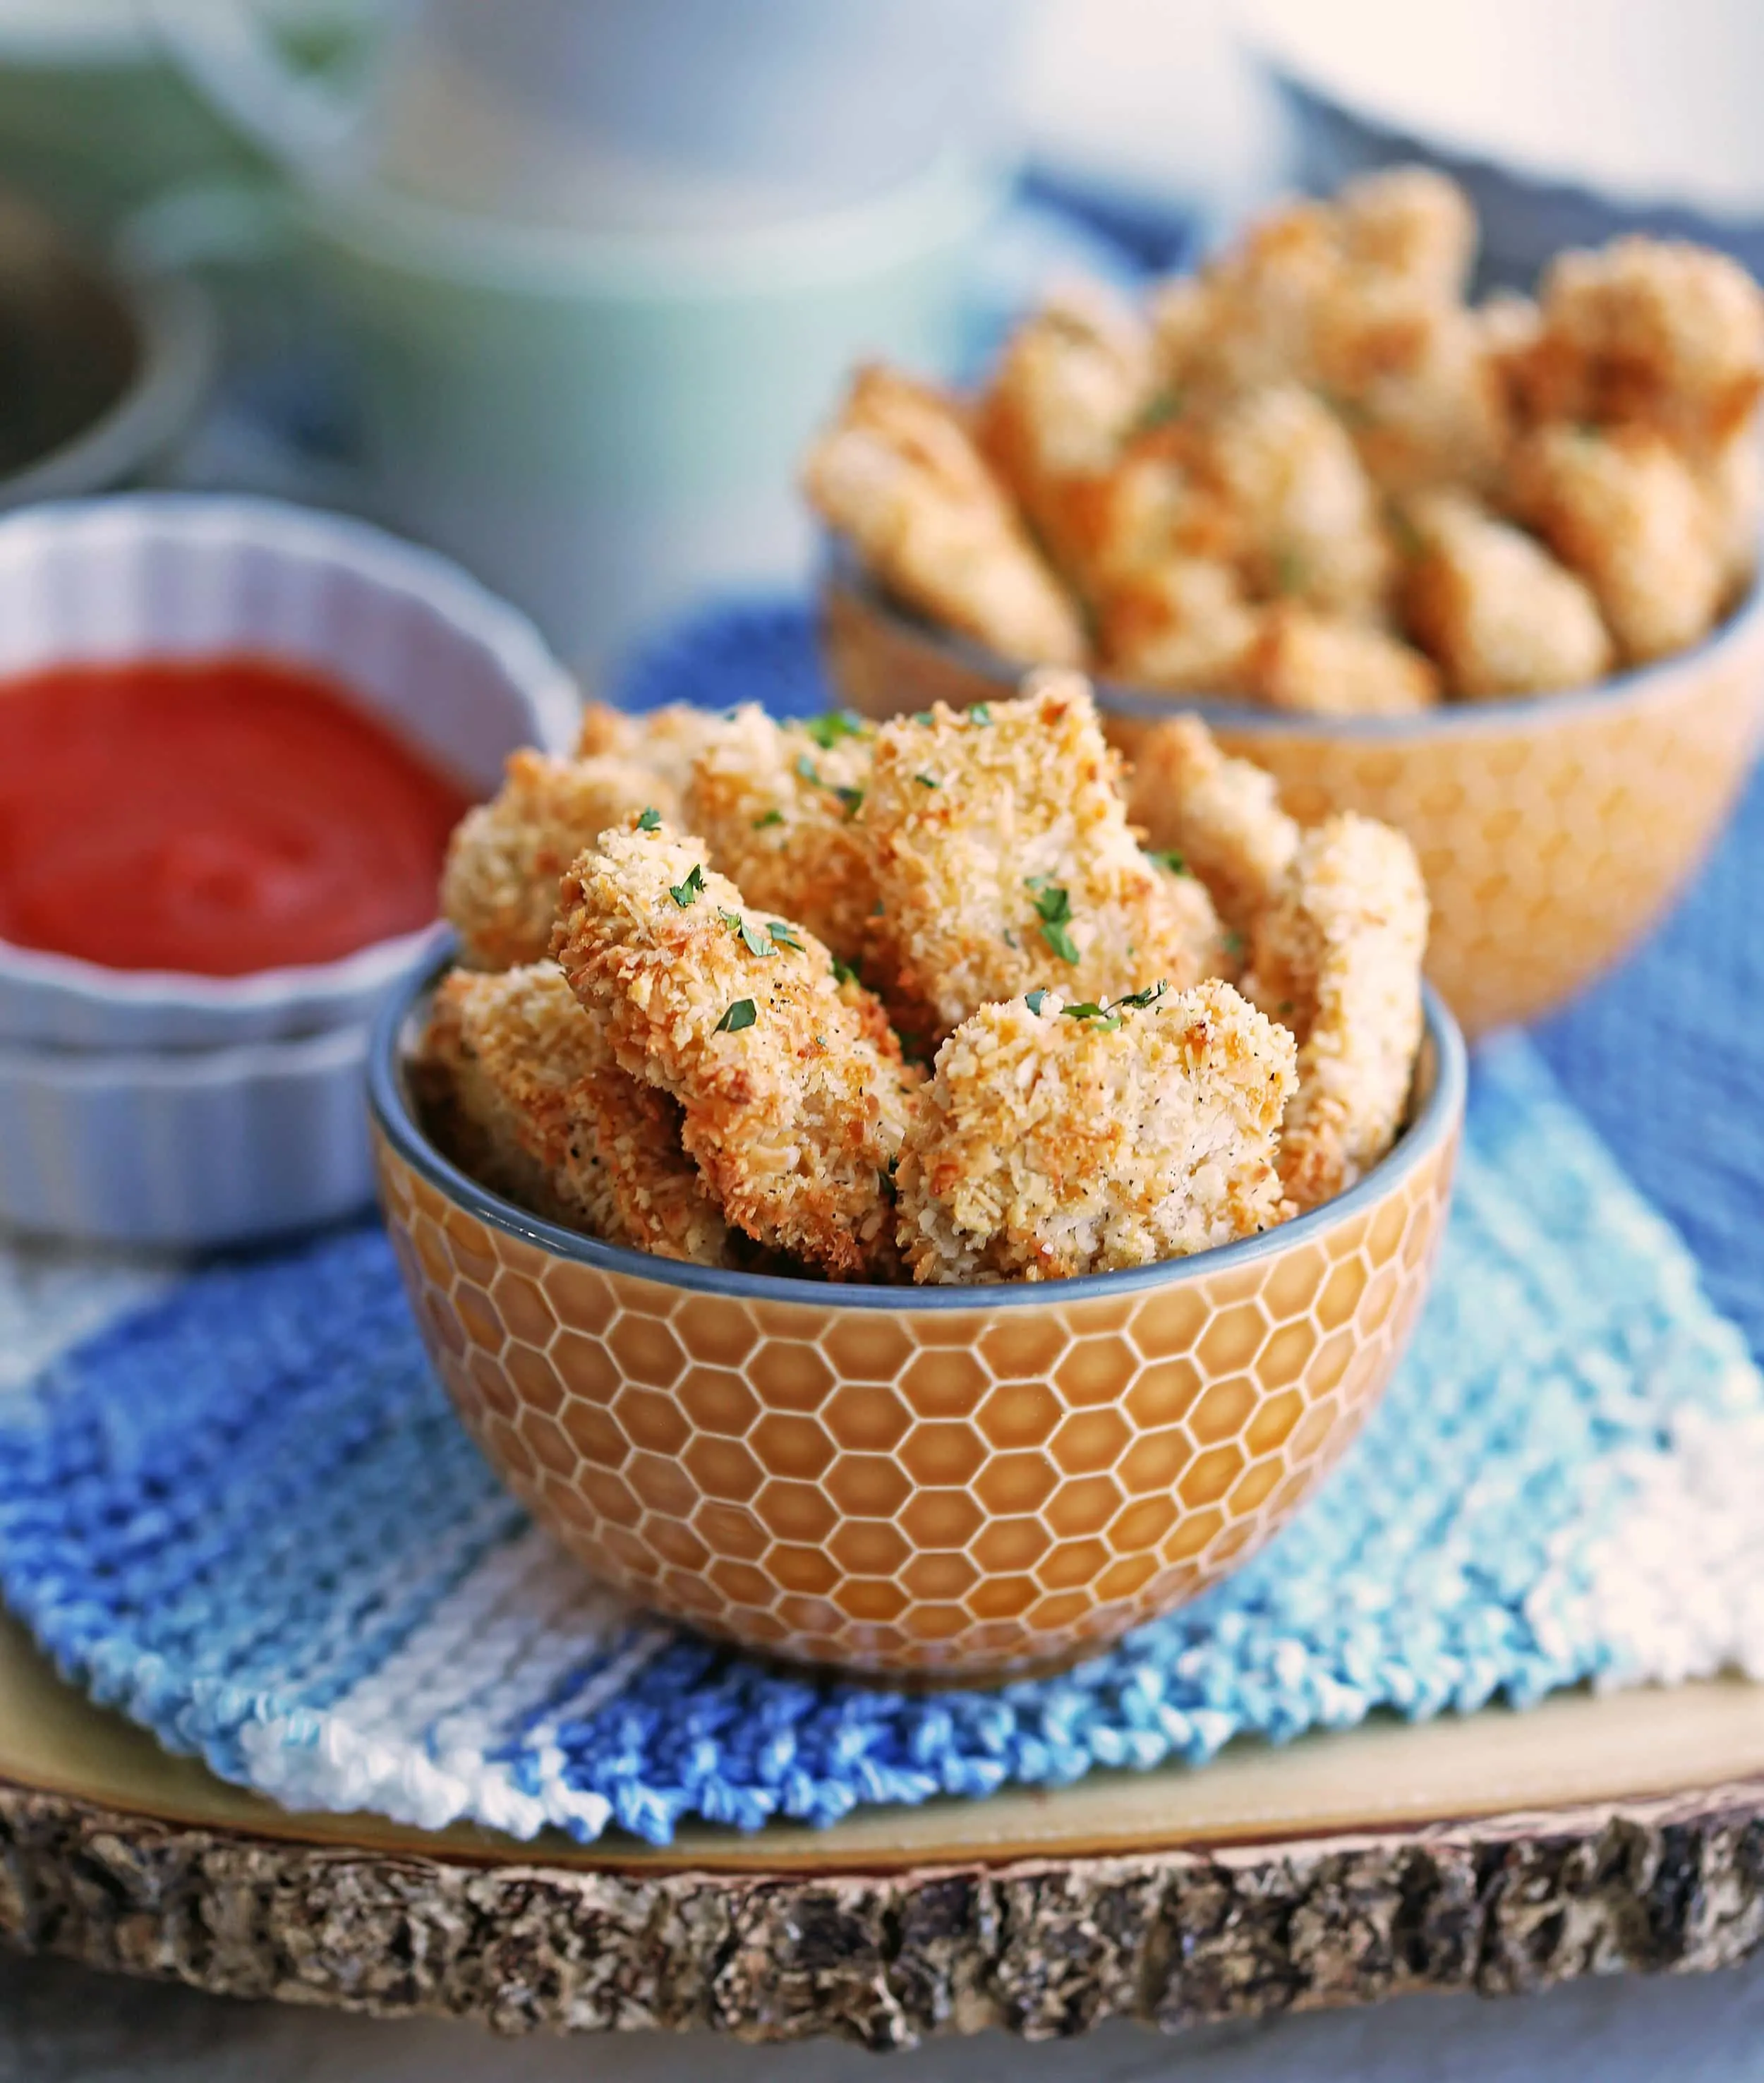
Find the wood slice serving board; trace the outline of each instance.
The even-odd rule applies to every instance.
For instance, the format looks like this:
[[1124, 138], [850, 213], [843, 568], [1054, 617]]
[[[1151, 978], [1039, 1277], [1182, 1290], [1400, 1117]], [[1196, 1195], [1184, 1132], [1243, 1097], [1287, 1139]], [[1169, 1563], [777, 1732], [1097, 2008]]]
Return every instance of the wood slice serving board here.
[[864, 1813], [825, 1832], [779, 1826], [753, 1837], [694, 1828], [665, 1851], [622, 1838], [584, 1850], [558, 1836], [523, 1845], [469, 1827], [429, 1834], [361, 1817], [293, 1816], [218, 1781], [60, 1684], [17, 1630], [0, 1621], [0, 1934], [96, 1964], [248, 1996], [275, 1996], [384, 2013], [470, 2014], [505, 2030], [704, 2027], [776, 2039], [835, 2031], [881, 2047], [990, 2024], [1044, 2036], [1123, 2013], [1163, 2026], [1378, 1997], [1420, 1987], [1509, 1992], [1593, 1972], [1713, 1967], [1741, 1958], [1764, 1937], [1764, 1688], [1729, 1681], [1610, 1696], [1564, 1696], [1531, 1710], [1308, 1738], [1282, 1751], [1246, 1744], [1204, 1770], [1104, 1775], [1063, 1792]]

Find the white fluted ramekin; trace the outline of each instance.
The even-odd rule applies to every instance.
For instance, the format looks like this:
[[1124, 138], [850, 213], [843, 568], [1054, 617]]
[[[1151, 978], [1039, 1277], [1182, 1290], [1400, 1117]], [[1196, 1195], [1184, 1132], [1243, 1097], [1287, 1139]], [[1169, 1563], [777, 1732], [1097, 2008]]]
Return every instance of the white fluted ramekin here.
[[0, 1044], [0, 1227], [111, 1244], [190, 1249], [255, 1241], [309, 1228], [363, 1210], [373, 1194], [363, 1097], [369, 1027], [358, 1022], [326, 1033], [217, 1050], [86, 1053]]
[[[530, 623], [447, 560], [357, 522], [265, 500], [226, 496], [148, 494], [32, 507], [0, 522], [0, 678], [65, 665], [251, 653], [323, 673], [477, 794], [493, 790], [507, 753], [525, 744], [561, 749], [574, 730], [576, 690]], [[19, 1043], [118, 1051], [224, 1048], [364, 1026], [388, 991], [433, 959], [437, 926], [373, 944], [335, 962], [228, 978], [119, 970], [0, 942], [0, 1047]]]

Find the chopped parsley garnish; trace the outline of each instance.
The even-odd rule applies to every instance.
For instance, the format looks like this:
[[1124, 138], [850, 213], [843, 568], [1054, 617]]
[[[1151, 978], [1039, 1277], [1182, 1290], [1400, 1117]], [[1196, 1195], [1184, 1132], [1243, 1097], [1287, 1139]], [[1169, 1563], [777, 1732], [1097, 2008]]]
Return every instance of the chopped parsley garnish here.
[[801, 728], [823, 750], [829, 750], [843, 739], [863, 737], [866, 733], [866, 726], [849, 711], [833, 711], [804, 723]]
[[1045, 987], [1039, 987], [1026, 994], [1025, 1003], [1032, 1012], [1039, 1016], [1049, 994]]
[[921, 771], [916, 774], [914, 777], [918, 784], [929, 789], [935, 789], [940, 787], [940, 783], [938, 779]]
[[670, 894], [677, 906], [683, 909], [693, 904], [704, 889], [702, 864], [695, 864], [681, 885], [670, 885]]
[[717, 1025], [716, 1032], [738, 1032], [751, 1027], [755, 1024], [757, 1015], [755, 1003], [752, 999], [742, 999], [732, 1003]]
[[802, 941], [797, 936], [796, 928], [787, 923], [780, 921], [770, 921], [767, 928], [771, 940], [777, 945], [798, 952], [804, 951]]
[[834, 955], [832, 958], [832, 970], [836, 983], [842, 986], [858, 981], [858, 970], [853, 966]]
[[1274, 558], [1274, 576], [1277, 589], [1283, 595], [1293, 595], [1302, 592], [1308, 581], [1309, 571], [1306, 561], [1301, 553], [1289, 545], [1284, 545], [1277, 550]]
[[756, 830], [766, 829], [783, 824], [784, 820], [783, 812], [774, 806], [752, 821], [752, 828]]
[[1154, 1003], [1165, 994], [1168, 987], [1166, 982], [1161, 980], [1153, 985], [1145, 987], [1136, 992], [1120, 995], [1112, 1001], [1112, 1010], [1118, 1011], [1122, 1008], [1145, 1009]]
[[1085, 1002], [1064, 1008], [1062, 1016], [1084, 1020], [1095, 1025], [1102, 1032], [1116, 1031], [1123, 1025], [1120, 1014], [1094, 1002]]
[[992, 719], [989, 704], [982, 702], [971, 706], [967, 713], [972, 722], [983, 727], [991, 725]]
[[1009, 927], [1002, 929], [1002, 936], [1006, 944], [1014, 950], [1018, 949], [1019, 944], [1013, 931]]
[[1392, 506], [1387, 509], [1386, 517], [1391, 534], [1402, 556], [1410, 560], [1420, 556], [1426, 549], [1425, 539], [1408, 515], [1399, 507]]
[[795, 771], [799, 776], [813, 786], [827, 788], [839, 799], [849, 815], [854, 814], [863, 799], [863, 788], [833, 784], [825, 780], [807, 754], [800, 754], [795, 763]]
[[1174, 874], [1180, 876], [1191, 874], [1184, 857], [1180, 851], [1173, 849], [1153, 850], [1149, 856], [1158, 864]]
[[658, 829], [661, 822], [660, 813], [653, 807], [646, 807], [641, 813], [637, 821], [636, 829], [645, 833], [653, 832]]
[[1222, 936], [1222, 945], [1226, 954], [1234, 958], [1239, 957], [1243, 953], [1246, 945], [1243, 935], [1234, 930], [1228, 930]]
[[912, 721], [922, 727], [928, 727], [933, 725], [935, 720], [932, 712], [926, 711], [914, 712]]
[[1149, 402], [1139, 416], [1133, 430], [1137, 433], [1150, 433], [1179, 418], [1184, 409], [1185, 399], [1182, 388], [1173, 387], [1159, 391]]
[[1052, 952], [1066, 962], [1076, 965], [1082, 957], [1068, 927], [1071, 913], [1068, 890], [1044, 877], [1026, 878], [1026, 885], [1034, 898], [1042, 936]]
[[762, 957], [774, 954], [775, 950], [768, 937], [737, 913], [720, 910], [719, 917], [735, 933], [752, 955]]

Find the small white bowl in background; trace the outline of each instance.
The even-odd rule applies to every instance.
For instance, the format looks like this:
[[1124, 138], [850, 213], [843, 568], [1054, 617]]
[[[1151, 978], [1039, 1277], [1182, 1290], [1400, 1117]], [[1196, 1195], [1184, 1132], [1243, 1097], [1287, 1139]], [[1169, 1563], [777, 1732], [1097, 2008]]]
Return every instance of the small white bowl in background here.
[[191, 1052], [86, 1054], [0, 1045], [0, 1222], [23, 1231], [117, 1245], [191, 1249], [250, 1242], [314, 1227], [365, 1208], [373, 1193], [363, 1096], [369, 1025], [361, 1023], [297, 1040]]
[[[253, 498], [191, 495], [141, 495], [33, 508], [0, 521], [0, 680], [57, 666], [250, 654], [322, 673], [475, 793], [492, 792], [507, 753], [524, 744], [562, 749], [575, 728], [577, 691], [529, 621], [445, 560], [360, 522]], [[386, 992], [433, 957], [439, 925], [368, 946], [334, 962], [226, 978], [108, 969], [78, 959], [0, 943], [0, 1049], [19, 1044], [110, 1051], [219, 1049], [366, 1025]]]

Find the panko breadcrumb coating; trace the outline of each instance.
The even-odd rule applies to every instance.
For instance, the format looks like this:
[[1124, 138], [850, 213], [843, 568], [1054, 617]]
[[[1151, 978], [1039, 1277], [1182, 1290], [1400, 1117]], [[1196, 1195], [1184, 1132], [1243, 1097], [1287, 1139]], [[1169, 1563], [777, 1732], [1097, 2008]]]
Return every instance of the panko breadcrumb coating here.
[[1049, 986], [1077, 999], [1110, 999], [1155, 980], [1177, 990], [1227, 966], [1217, 920], [1205, 889], [1194, 877], [1171, 872], [1142, 852], [1129, 822], [1114, 754], [1105, 743], [1088, 687], [1076, 674], [1050, 672], [1036, 675], [1024, 698], [958, 713], [940, 707], [922, 719], [897, 719], [878, 731], [863, 819], [870, 835], [880, 906], [875, 945], [899, 997], [924, 1006], [940, 1037], [984, 1005]]
[[800, 921], [849, 965], [861, 961], [876, 897], [867, 837], [857, 819], [869, 779], [872, 726], [837, 715], [810, 725], [779, 725], [756, 705], [749, 703], [719, 724], [701, 748], [683, 796], [682, 818], [687, 827], [703, 837], [713, 865], [741, 888], [750, 904]]
[[716, 712], [680, 702], [633, 716], [597, 701], [585, 703], [579, 725], [576, 752], [579, 759], [610, 754], [645, 767], [665, 785], [665, 795], [651, 799], [668, 815], [680, 795], [701, 743], [721, 719]]
[[1154, 403], [1158, 382], [1150, 332], [1138, 313], [1099, 284], [1070, 284], [1012, 334], [979, 408], [979, 437], [983, 448], [1057, 558], [1070, 564], [1074, 560], [1073, 499], [1082, 502], [1084, 486], [1108, 473]]
[[1240, 677], [1243, 691], [1268, 707], [1290, 712], [1338, 716], [1401, 715], [1419, 712], [1436, 705], [1440, 695], [1438, 675], [1433, 664], [1419, 653], [1378, 627], [1323, 615], [1295, 603], [1281, 603], [1265, 611], [1260, 619], [1257, 639]]
[[1193, 716], [1177, 716], [1154, 726], [1137, 746], [1130, 779], [1128, 813], [1157, 848], [1174, 851], [1208, 888], [1226, 923], [1242, 935], [1272, 899], [1298, 849], [1300, 829], [1280, 806], [1275, 780], [1264, 768], [1222, 753], [1205, 724]]
[[1116, 1008], [1069, 1004], [1053, 991], [981, 1007], [944, 1042], [901, 1155], [898, 1173], [901, 1250], [918, 1282], [1057, 1278], [1140, 1265], [1219, 1245], [1271, 1227], [1286, 1214], [1274, 1157], [1280, 1122], [1295, 1080], [1293, 1038], [1221, 981], [1179, 992], [1148, 989]]
[[728, 1219], [760, 1244], [788, 1252], [836, 1277], [886, 1276], [895, 1265], [893, 1168], [907, 1125], [913, 1084], [876, 1002], [837, 978], [829, 951], [802, 926], [747, 906], [736, 885], [707, 866], [703, 843], [660, 826], [609, 833], [565, 875], [554, 952], [579, 999], [601, 1024], [619, 1067], [677, 1100], [684, 1114], [682, 1138]]
[[1099, 654], [1106, 667], [1117, 676], [1173, 691], [1225, 692], [1241, 686], [1258, 633], [1258, 614], [1234, 567], [1220, 560], [1178, 556], [1142, 571], [1109, 589], [1099, 602]]
[[1606, 432], [1551, 424], [1527, 436], [1515, 458], [1509, 490], [1516, 511], [1590, 587], [1626, 659], [1639, 663], [1681, 649], [1705, 634], [1715, 618], [1728, 584], [1728, 563], [1710, 503], [1686, 463], [1662, 437], [1644, 427], [1622, 427]]
[[1394, 558], [1376, 494], [1344, 427], [1315, 396], [1289, 382], [1249, 393], [1222, 411], [1207, 443], [1207, 461], [1225, 506], [1238, 522], [1240, 560], [1251, 589], [1264, 598], [1289, 597], [1327, 612], [1372, 620], [1381, 615], [1393, 574]]
[[466, 813], [451, 837], [441, 886], [441, 910], [460, 936], [463, 959], [474, 967], [497, 970], [538, 961], [547, 953], [556, 912], [558, 882], [563, 870], [603, 831], [648, 805], [670, 814], [677, 806], [674, 792], [657, 774], [630, 758], [609, 754], [572, 761], [523, 750], [509, 757], [502, 787], [494, 799]]
[[730, 1263], [730, 1238], [695, 1167], [682, 1151], [678, 1107], [617, 1068], [595, 1023], [548, 961], [487, 975], [456, 970], [438, 986], [418, 1063], [418, 1083], [459, 1156], [483, 1182], [553, 1219], [610, 1242], [666, 1257], [711, 1265]]
[[1475, 256], [1478, 231], [1475, 212], [1462, 190], [1448, 176], [1421, 165], [1387, 167], [1351, 179], [1340, 189], [1334, 203], [1344, 256], [1348, 265], [1397, 277], [1416, 290], [1443, 302], [1459, 301], [1463, 296]]
[[1591, 591], [1526, 533], [1493, 517], [1462, 494], [1436, 492], [1414, 502], [1407, 513], [1419, 543], [1406, 575], [1404, 607], [1410, 632], [1441, 665], [1452, 693], [1468, 700], [1541, 694], [1591, 683], [1610, 670], [1614, 649]]
[[1635, 236], [1618, 239], [1598, 251], [1571, 251], [1558, 255], [1545, 274], [1540, 297], [1542, 326], [1522, 373], [1525, 398], [1534, 418], [1602, 424], [1638, 423], [1694, 449], [1718, 445], [1749, 419], [1764, 392], [1764, 292], [1739, 264], [1723, 254], [1686, 243]]
[[809, 501], [828, 525], [850, 539], [869, 569], [905, 602], [1014, 660], [1074, 664], [1085, 655], [1082, 625], [954, 407], [939, 394], [878, 367], [860, 370], [838, 416], [810, 450], [803, 480]]
[[1504, 387], [1475, 315], [1460, 305], [1440, 303], [1398, 281], [1354, 290], [1328, 302], [1317, 315], [1306, 378], [1341, 416], [1369, 476], [1388, 494], [1400, 497], [1441, 484], [1487, 486], [1498, 474], [1512, 439]]
[[1285, 1189], [1302, 1211], [1344, 1191], [1388, 1150], [1402, 1122], [1422, 1028], [1420, 981], [1429, 917], [1424, 886], [1410, 841], [1385, 825], [1349, 813], [1335, 816], [1304, 834], [1275, 901], [1255, 922], [1245, 991], [1271, 1016], [1291, 1028], [1298, 1038], [1298, 1088], [1284, 1118], [1279, 1163]]

